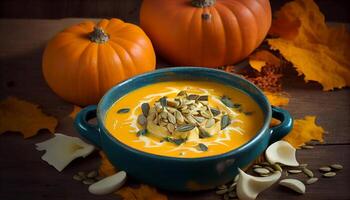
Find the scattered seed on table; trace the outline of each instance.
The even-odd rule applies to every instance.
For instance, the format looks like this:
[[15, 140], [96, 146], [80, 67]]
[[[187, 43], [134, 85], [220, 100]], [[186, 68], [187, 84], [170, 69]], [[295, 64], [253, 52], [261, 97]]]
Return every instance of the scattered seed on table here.
[[85, 172], [81, 171], [79, 171], [78, 174], [80, 176], [84, 179], [86, 178], [86, 176]]
[[339, 164], [334, 164], [330, 165], [331, 168], [336, 170], [340, 170], [343, 169], [343, 166]]
[[304, 145], [300, 147], [303, 149], [314, 149], [314, 146], [308, 145]]
[[88, 179], [90, 178], [83, 180], [83, 183], [87, 185], [90, 185], [94, 183], [96, 181], [93, 179]]
[[89, 171], [91, 172], [87, 173], [86, 177], [87, 175], [87, 178], [93, 178], [97, 176], [97, 174], [98, 176], [97, 171], [93, 170], [94, 171]]
[[77, 181], [82, 181], [83, 179], [83, 177], [82, 177], [77, 174], [73, 176], [73, 179]]
[[228, 192], [228, 189], [224, 189], [222, 190], [218, 190], [217, 189], [216, 194], [221, 195], [226, 194], [224, 193]]
[[292, 174], [297, 174], [302, 172], [302, 170], [301, 170], [292, 169], [287, 171]]
[[328, 173], [324, 173], [323, 176], [323, 177], [330, 178], [336, 176], [336, 173], [334, 172], [326, 172]]
[[254, 169], [253, 170], [253, 171], [261, 175], [265, 175], [270, 173], [271, 172], [267, 169], [263, 168], [256, 168]]
[[236, 175], [234, 179], [234, 182], [237, 182], [239, 178], [239, 175]]
[[278, 171], [282, 172], [283, 170], [279, 164], [275, 164], [271, 166], [276, 170], [277, 171]]
[[318, 181], [318, 178], [314, 177], [309, 179], [306, 181], [306, 184], [312, 184]]
[[322, 166], [324, 167], [320, 167], [319, 170], [319, 171], [324, 172], [330, 172], [331, 170], [331, 168], [327, 166]]
[[306, 168], [302, 168], [302, 170], [307, 176], [311, 178], [314, 177], [314, 174], [310, 169]]
[[253, 168], [262, 168], [262, 166], [260, 165], [253, 165]]
[[300, 164], [299, 167], [303, 168], [308, 166], [308, 164], [304, 163], [302, 164]]
[[268, 166], [263, 167], [271, 172], [272, 172], [276, 171], [272, 168]]
[[229, 187], [230, 188], [235, 188], [237, 184], [237, 182], [233, 182]]
[[229, 197], [233, 198], [237, 197], [237, 196], [236, 192], [233, 191], [228, 193]]
[[223, 190], [221, 189], [226, 189], [228, 187], [225, 185], [221, 185], [217, 187], [218, 189]]

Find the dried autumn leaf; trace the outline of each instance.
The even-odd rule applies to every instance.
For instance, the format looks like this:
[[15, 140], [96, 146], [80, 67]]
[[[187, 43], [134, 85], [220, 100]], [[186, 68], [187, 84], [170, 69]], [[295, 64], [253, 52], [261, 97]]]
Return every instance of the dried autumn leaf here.
[[346, 86], [350, 86], [350, 34], [344, 25], [326, 25], [324, 16], [320, 11], [316, 4], [311, 0], [295, 0], [284, 5], [277, 14], [272, 26], [270, 33], [280, 36], [280, 38], [274, 39], [269, 39], [268, 43], [273, 50], [279, 50], [286, 60], [290, 61], [298, 71], [299, 75], [303, 74], [305, 81], [317, 81], [323, 86], [323, 90], [331, 90], [335, 88], [341, 88]]
[[260, 50], [255, 52], [249, 56], [249, 63], [251, 67], [260, 72], [261, 72], [262, 68], [263, 67], [267, 65], [275, 67], [280, 67], [281, 63], [281, 60], [269, 51], [267, 50]]
[[164, 195], [160, 193], [154, 188], [147, 185], [143, 185], [143, 183], [139, 188], [125, 187], [124, 187], [115, 193], [119, 195], [125, 200], [165, 200], [169, 199]]
[[73, 119], [75, 119], [76, 115], [80, 112], [82, 108], [78, 106], [74, 105], [72, 112], [69, 114], [69, 118], [70, 117]]
[[101, 157], [101, 163], [99, 169], [99, 174], [102, 176], [110, 176], [116, 173], [117, 171], [115, 167], [110, 163], [107, 157], [104, 152], [100, 151], [99, 153]]
[[271, 105], [276, 106], [283, 106], [288, 105], [289, 101], [289, 99], [286, 95], [285, 93], [278, 93], [264, 92], [265, 95], [268, 99]]
[[20, 132], [23, 134], [24, 138], [28, 138], [33, 136], [37, 134], [40, 129], [48, 129], [51, 133], [55, 133], [55, 128], [57, 125], [57, 119], [53, 117], [48, 116], [41, 111], [38, 107], [38, 105], [33, 104], [29, 102], [12, 97], [8, 97], [0, 102], [0, 134], [1, 134], [7, 131], [11, 131]]
[[314, 116], [306, 116], [305, 119], [297, 119], [294, 121], [294, 125], [292, 131], [285, 137], [282, 139], [288, 142], [293, 146], [296, 148], [298, 148], [303, 145], [307, 142], [312, 140], [316, 140], [322, 142], [323, 142], [323, 135], [325, 131], [322, 127], [316, 125], [315, 123], [316, 117]]

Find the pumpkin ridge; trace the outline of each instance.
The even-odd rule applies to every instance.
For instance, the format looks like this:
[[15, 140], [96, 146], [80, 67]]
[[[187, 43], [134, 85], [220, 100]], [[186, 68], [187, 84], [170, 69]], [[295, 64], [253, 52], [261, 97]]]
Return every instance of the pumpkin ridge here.
[[[117, 52], [117, 51], [113, 45], [120, 46], [118, 47], [122, 49], [122, 50], [126, 52], [126, 53], [130, 59], [133, 64], [133, 61], [129, 53], [121, 46], [112, 41], [111, 41], [106, 45], [110, 46], [110, 47], [113, 51], [116, 57], [118, 57], [122, 66], [127, 66], [123, 60], [119, 55]], [[119, 82], [124, 80], [128, 77], [127, 76], [125, 73], [125, 71], [131, 70], [130, 69], [129, 67], [127, 70], [121, 69], [119, 70], [121, 71], [120, 74], [122, 77], [119, 81]], [[130, 73], [135, 73], [133, 72], [132, 72]]]
[[[139, 73], [139, 71], [136, 67], [136, 65], [133, 59], [132, 60], [132, 56], [130, 52], [128, 52], [128, 50], [117, 42], [113, 40], [110, 40], [110, 44], [111, 43], [119, 47], [124, 51], [125, 51], [128, 56], [130, 59], [132, 63], [132, 65], [130, 65], [134, 67], [131, 67], [128, 69], [133, 71], [131, 72], [133, 73]], [[114, 47], [113, 49], [115, 50]], [[140, 48], [140, 45], [139, 46]]]
[[[251, 8], [243, 3], [240, 4], [243, 4], [245, 6], [248, 11], [252, 14], [256, 27], [260, 26], [259, 25], [258, 18], [255, 14], [256, 13], [252, 11]], [[261, 29], [257, 29], [257, 37], [256, 35], [255, 39], [256, 37], [255, 46], [258, 46], [260, 42], [259, 39], [260, 41], [260, 36], [263, 30]], [[256, 3], [261, 7], [259, 8], [263, 9], [259, 3]], [[254, 2], [258, 2], [255, 0], [254, 0]]]
[[[190, 32], [193, 23], [194, 23], [193, 21], [195, 18], [196, 9], [193, 9], [191, 15], [191, 19], [190, 19], [186, 29], [187, 35], [187, 41], [186, 43], [187, 49], [192, 49], [190, 48], [191, 44], [191, 30]], [[186, 56], [186, 60], [189, 61], [190, 61], [190, 59], [192, 56], [192, 50], [191, 53], [187, 54]]]
[[218, 4], [219, 5], [218, 3], [214, 5], [216, 6], [211, 8], [213, 9], [212, 10], [216, 13], [217, 17], [220, 22], [220, 27], [222, 27], [223, 32], [224, 36], [223, 38], [224, 40], [223, 45], [224, 43], [223, 51], [224, 49], [224, 54], [222, 59], [222, 63], [226, 63], [225, 62], [227, 58], [227, 52], [226, 54], [227, 45], [226, 43], [227, 39], [227, 35], [225, 26], [223, 25], [223, 21], [221, 17], [220, 12], [217, 8]]

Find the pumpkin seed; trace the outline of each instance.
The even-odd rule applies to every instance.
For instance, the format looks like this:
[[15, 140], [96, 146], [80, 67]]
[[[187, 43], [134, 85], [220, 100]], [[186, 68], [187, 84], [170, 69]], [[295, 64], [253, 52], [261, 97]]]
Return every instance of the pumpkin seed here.
[[210, 110], [214, 117], [215, 116], [216, 116], [220, 114], [220, 111], [216, 109], [212, 108], [210, 108]]
[[202, 123], [205, 119], [202, 117], [197, 116], [193, 116], [196, 121], [200, 123]]
[[263, 167], [271, 172], [272, 172], [276, 171], [272, 168], [268, 166]]
[[208, 95], [203, 95], [199, 97], [198, 100], [199, 101], [208, 101]]
[[230, 125], [231, 122], [229, 116], [227, 115], [223, 115], [221, 119], [221, 130], [225, 129], [226, 127]]
[[224, 193], [223, 199], [225, 200], [229, 200], [229, 197], [227, 193], [225, 195]]
[[248, 116], [253, 114], [255, 112], [251, 111], [247, 111], [242, 113], [244, 113], [244, 114]]
[[221, 195], [225, 194], [228, 190], [229, 189], [225, 189], [221, 190], [217, 190], [216, 193], [216, 194]]
[[176, 119], [174, 115], [170, 113], [167, 114], [168, 120], [169, 122], [173, 124], [176, 124]]
[[77, 181], [82, 181], [83, 179], [83, 177], [82, 177], [77, 174], [73, 176], [73, 179]]
[[79, 171], [77, 174], [84, 179], [86, 178], [86, 173], [82, 171]]
[[168, 123], [167, 126], [167, 130], [168, 128], [169, 132], [173, 133], [175, 131], [175, 127], [172, 123]]
[[96, 182], [94, 181], [96, 180], [92, 179], [88, 178], [88, 179], [83, 180], [83, 183], [86, 185], [90, 185]]
[[208, 148], [205, 144], [201, 143], [199, 143], [198, 146], [199, 150], [203, 151], [207, 151], [208, 149]]
[[324, 167], [320, 167], [319, 170], [319, 171], [324, 172], [330, 172], [331, 170], [331, 168], [327, 166], [322, 166]]
[[230, 188], [235, 188], [237, 184], [237, 182], [233, 182], [229, 187]]
[[309, 179], [306, 181], [306, 184], [312, 184], [318, 181], [318, 178], [314, 177]]
[[118, 114], [122, 114], [127, 113], [131, 110], [128, 108], [124, 108], [120, 109], [117, 111]]
[[177, 126], [176, 131], [181, 132], [186, 132], [191, 130], [196, 127], [194, 126], [196, 125], [190, 124], [185, 124]]
[[307, 176], [311, 178], [314, 177], [314, 174], [310, 169], [306, 168], [302, 168], [302, 170]]
[[158, 113], [154, 110], [156, 109], [151, 109], [149, 112], [148, 118], [151, 118], [149, 119], [154, 120], [157, 114]]
[[220, 99], [223, 104], [230, 108], [233, 108], [234, 106], [234, 105], [230, 98], [226, 96], [222, 96], [224, 97], [220, 97], [222, 98]]
[[239, 174], [237, 174], [234, 179], [234, 182], [237, 182], [239, 178]]
[[149, 113], [150, 107], [148, 103], [144, 103], [141, 105], [141, 109], [144, 116], [147, 117]]
[[208, 119], [205, 125], [206, 128], [211, 128], [215, 123], [215, 122], [214, 118], [209, 118], [211, 119]]
[[167, 106], [174, 107], [178, 107], [180, 103], [179, 101], [171, 100], [167, 100]]
[[313, 149], [314, 147], [315, 146], [308, 145], [304, 145], [300, 147], [303, 149]]
[[166, 107], [167, 105], [167, 97], [165, 96], [159, 99], [160, 103], [163, 107]]
[[289, 172], [287, 173], [296, 174], [303, 172], [301, 171], [303, 170], [291, 169], [287, 171]]
[[264, 168], [254, 168], [253, 171], [261, 175], [269, 174], [270, 172], [270, 171]]
[[147, 133], [147, 129], [142, 129], [137, 132], [137, 136], [146, 135]]
[[227, 185], [223, 184], [225, 185], [221, 185], [217, 187], [217, 189], [222, 190], [222, 189], [226, 189], [227, 187]]
[[186, 141], [185, 139], [181, 138], [177, 138], [165, 137], [164, 140], [175, 144], [178, 145], [180, 145]]
[[168, 115], [168, 113], [164, 111], [163, 111], [159, 114], [162, 119], [167, 119]]
[[187, 96], [187, 95], [186, 91], [181, 91], [176, 95], [179, 96]]
[[272, 167], [277, 171], [278, 171], [282, 172], [283, 170], [280, 165], [276, 164], [273, 164]]
[[146, 126], [147, 120], [147, 118], [142, 114], [140, 115], [139, 115], [137, 120], [140, 125], [142, 126]]
[[304, 164], [300, 164], [299, 167], [302, 168], [307, 167], [309, 165], [305, 163]]
[[343, 166], [339, 164], [334, 164], [330, 165], [330, 167], [336, 170], [340, 170], [343, 169]]
[[234, 108], [238, 108], [241, 107], [241, 104], [235, 103], [233, 105]]
[[171, 113], [174, 113], [177, 109], [176, 108], [168, 107], [167, 106], [167, 110]]
[[159, 113], [163, 111], [163, 107], [159, 104], [155, 104], [156, 111]]
[[237, 196], [236, 192], [232, 191], [231, 191], [228, 193], [229, 197], [234, 198], [238, 197]]
[[256, 168], [262, 168], [262, 166], [258, 165], [254, 165], [251, 167]]
[[184, 119], [181, 113], [182, 112], [177, 111], [176, 110], [174, 114], [178, 124], [180, 124], [184, 123]]
[[202, 138], [207, 138], [212, 136], [204, 129], [200, 127], [198, 128], [199, 130], [199, 137]]
[[323, 177], [330, 178], [336, 176], [336, 173], [334, 172], [326, 172], [328, 173], [324, 173], [323, 176]]
[[189, 123], [192, 124], [197, 124], [197, 122], [192, 115], [187, 115], [185, 116]]
[[199, 100], [197, 99], [201, 96], [195, 94], [191, 94], [187, 96], [187, 99], [190, 100]]
[[87, 178], [94, 178], [98, 175], [97, 171], [93, 170], [94, 171], [90, 171], [88, 174], [87, 172]]
[[212, 117], [211, 116], [209, 112], [207, 111], [209, 110], [204, 110], [206, 111], [200, 111], [201, 116], [202, 116], [208, 119]]

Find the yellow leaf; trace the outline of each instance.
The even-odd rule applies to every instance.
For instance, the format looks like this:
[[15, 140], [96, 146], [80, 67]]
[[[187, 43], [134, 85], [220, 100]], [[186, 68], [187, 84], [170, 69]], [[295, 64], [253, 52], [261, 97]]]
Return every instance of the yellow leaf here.
[[18, 99], [14, 97], [9, 97], [0, 102], [0, 134], [1, 134], [7, 131], [11, 131], [20, 132], [23, 134], [24, 138], [28, 138], [33, 136], [37, 134], [40, 129], [47, 129], [53, 133], [57, 124], [57, 119], [53, 117], [48, 116], [41, 111], [38, 107], [38, 105], [33, 104], [23, 100]]
[[110, 163], [107, 157], [103, 151], [100, 151], [99, 153], [101, 157], [101, 163], [99, 169], [99, 174], [102, 176], [110, 176], [116, 173], [117, 171], [115, 167]]
[[275, 93], [267, 92], [265, 91], [264, 93], [265, 95], [268, 99], [271, 105], [276, 106], [283, 106], [288, 105], [289, 101], [289, 98], [285, 95], [287, 94], [281, 93]]
[[270, 32], [277, 34], [281, 38], [273, 39], [269, 39], [268, 42], [272, 49], [279, 50], [286, 60], [290, 61], [298, 71], [299, 75], [303, 74], [305, 81], [317, 81], [323, 86], [323, 90], [331, 90], [335, 88], [341, 88], [346, 86], [350, 86], [350, 33], [346, 29], [345, 25], [335, 25], [331, 26], [326, 24], [323, 15], [313, 0], [295, 0], [284, 5], [278, 13], [277, 11], [276, 19], [272, 27]]
[[306, 116], [305, 119], [297, 119], [294, 121], [294, 125], [292, 131], [285, 137], [282, 139], [288, 142], [296, 148], [298, 148], [303, 145], [307, 142], [313, 140], [317, 140], [321, 142], [323, 142], [323, 135], [325, 131], [322, 127], [316, 125], [315, 123], [316, 117], [314, 116]]
[[69, 117], [72, 117], [70, 118], [75, 119], [76, 115], [80, 112], [82, 108], [78, 106], [74, 105], [73, 110], [69, 115]]
[[165, 200], [169, 199], [164, 195], [160, 193], [154, 188], [147, 185], [143, 185], [143, 183], [139, 188], [125, 187], [124, 187], [115, 193], [119, 195], [125, 200]]
[[263, 67], [267, 65], [270, 66], [276, 67], [280, 67], [281, 63], [280, 59], [274, 55], [270, 52], [266, 50], [260, 50], [255, 52], [249, 56], [249, 63], [251, 67], [260, 72], [261, 72], [262, 68]]

